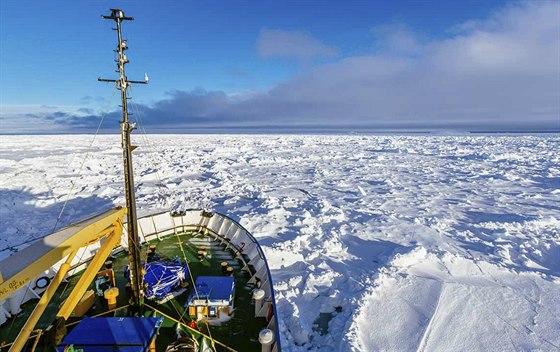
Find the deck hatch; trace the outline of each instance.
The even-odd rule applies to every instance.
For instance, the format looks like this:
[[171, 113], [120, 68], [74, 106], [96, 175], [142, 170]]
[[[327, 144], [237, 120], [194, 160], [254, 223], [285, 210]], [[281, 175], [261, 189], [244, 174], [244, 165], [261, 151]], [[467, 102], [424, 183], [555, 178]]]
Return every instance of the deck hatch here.
[[75, 349], [82, 349], [85, 351], [124, 351], [128, 352], [137, 351], [146, 351], [158, 330], [163, 318], [149, 318], [123, 317], [115, 318], [111, 317], [107, 318], [89, 318], [85, 317], [65, 338], [62, 344], [57, 347], [58, 352], [63, 352], [67, 346], [73, 345]]
[[[225, 276], [198, 276], [195, 282], [198, 294], [200, 299], [204, 299], [208, 301], [208, 304], [226, 304], [232, 300], [235, 286], [235, 282], [233, 277]], [[193, 291], [193, 295], [192, 299], [197, 299], [196, 295]]]

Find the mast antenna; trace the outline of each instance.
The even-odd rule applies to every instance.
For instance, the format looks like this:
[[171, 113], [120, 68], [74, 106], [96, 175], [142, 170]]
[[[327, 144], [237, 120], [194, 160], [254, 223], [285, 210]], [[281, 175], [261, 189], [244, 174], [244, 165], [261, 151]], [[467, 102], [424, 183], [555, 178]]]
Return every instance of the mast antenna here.
[[117, 32], [118, 38], [117, 47], [115, 51], [118, 55], [117, 66], [119, 75], [119, 79], [108, 79], [98, 78], [98, 81], [105, 82], [112, 82], [116, 84], [117, 89], [121, 91], [122, 120], [120, 121], [125, 181], [125, 190], [127, 213], [128, 255], [129, 261], [130, 281], [132, 292], [132, 304], [137, 313], [141, 313], [144, 302], [142, 268], [140, 258], [140, 245], [138, 233], [134, 183], [134, 179], [132, 159], [132, 152], [136, 147], [131, 144], [131, 133], [135, 128], [135, 123], [129, 122], [129, 114], [127, 104], [127, 88], [132, 84], [148, 84], [147, 74], [144, 81], [132, 81], [128, 80], [125, 74], [125, 66], [129, 61], [125, 53], [128, 48], [127, 41], [122, 38], [121, 26], [123, 21], [131, 21], [135, 18], [125, 16], [124, 12], [119, 9], [111, 9], [111, 14], [108, 16], [102, 16], [103, 19], [108, 19], [116, 21], [116, 28], [111, 28]]

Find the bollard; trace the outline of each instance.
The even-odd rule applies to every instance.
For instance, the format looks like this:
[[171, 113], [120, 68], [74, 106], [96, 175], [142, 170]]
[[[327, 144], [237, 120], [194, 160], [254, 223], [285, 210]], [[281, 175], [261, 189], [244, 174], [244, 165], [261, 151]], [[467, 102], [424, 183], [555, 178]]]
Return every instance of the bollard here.
[[119, 293], [119, 289], [116, 287], [112, 287], [104, 291], [104, 297], [107, 301], [109, 310], [116, 308], [117, 303], [116, 298], [118, 297]]
[[261, 351], [264, 352], [271, 352], [272, 348], [272, 344], [274, 343], [275, 339], [274, 332], [271, 330], [267, 328], [264, 329], [259, 332], [259, 343], [260, 341], [262, 347]]
[[261, 289], [257, 289], [253, 291], [253, 298], [255, 301], [255, 316], [258, 316], [258, 314], [262, 307], [264, 302], [265, 292], [265, 291]]
[[15, 315], [21, 312], [22, 310], [20, 306], [20, 303], [24, 301], [23, 300], [22, 296], [25, 294], [25, 290], [20, 290], [22, 291], [18, 292], [10, 297], [6, 300], [8, 304], [8, 309], [7, 309], [10, 313], [11, 315]]

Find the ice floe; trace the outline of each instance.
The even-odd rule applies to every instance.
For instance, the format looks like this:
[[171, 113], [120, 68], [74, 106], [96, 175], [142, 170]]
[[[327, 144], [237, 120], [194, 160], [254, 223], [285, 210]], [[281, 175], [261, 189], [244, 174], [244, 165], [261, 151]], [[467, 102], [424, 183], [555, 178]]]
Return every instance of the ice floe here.
[[[274, 282], [284, 351], [310, 351], [556, 350], [560, 345], [560, 136], [442, 136], [200, 135], [151, 135], [149, 147], [137, 136], [135, 157], [139, 213], [168, 206], [177, 209], [202, 207], [228, 214], [239, 221], [258, 238], [268, 258]], [[57, 228], [123, 202], [121, 157], [118, 136], [101, 135], [89, 149], [92, 136], [1, 136], [0, 150], [0, 257], [6, 256], [40, 236], [50, 233], [70, 189], [74, 190]], [[76, 178], [87, 152], [80, 177]]]

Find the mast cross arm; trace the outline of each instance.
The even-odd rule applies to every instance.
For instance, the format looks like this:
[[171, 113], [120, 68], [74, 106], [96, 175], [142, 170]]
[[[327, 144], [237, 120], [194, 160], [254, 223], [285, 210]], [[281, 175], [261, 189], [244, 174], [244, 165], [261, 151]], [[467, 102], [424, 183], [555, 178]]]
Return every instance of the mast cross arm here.
[[[98, 81], [103, 82], [108, 82], [115, 83], [120, 81], [121, 80], [110, 79], [98, 78]], [[133, 84], [148, 84], [148, 82], [147, 80], [143, 81], [134, 81], [128, 80], [125, 82]]]
[[99, 76], [98, 81], [103, 82], [110, 82], [114, 83], [118, 81], [117, 80], [111, 79], [105, 79], [100, 77]]
[[[104, 19], [112, 19], [114, 20], [118, 17], [113, 16], [109, 16], [103, 15], [101, 17]], [[123, 20], [134, 20], [134, 18], [132, 17], [121, 17], [118, 19]]]
[[100, 16], [104, 19], [112, 19], [119, 22], [123, 20], [134, 20], [134, 18], [132, 17], [125, 16], [124, 12], [122, 10], [118, 9], [111, 9], [111, 15], [108, 16], [104, 15]]

